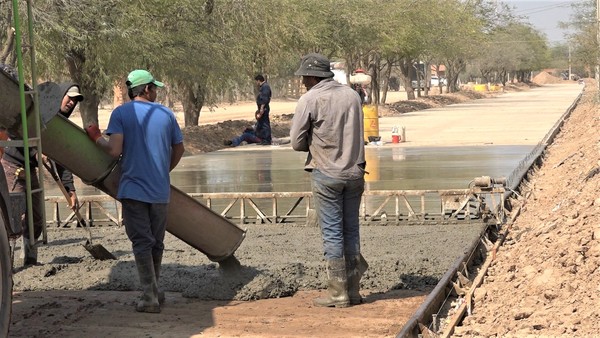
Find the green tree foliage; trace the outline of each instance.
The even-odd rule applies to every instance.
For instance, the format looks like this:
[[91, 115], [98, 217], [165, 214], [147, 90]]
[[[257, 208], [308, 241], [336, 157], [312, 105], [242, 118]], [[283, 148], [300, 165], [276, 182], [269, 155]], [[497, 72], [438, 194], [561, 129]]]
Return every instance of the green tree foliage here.
[[572, 5], [573, 10], [573, 14], [569, 23], [563, 23], [563, 26], [567, 26], [573, 29], [574, 33], [569, 35], [569, 42], [572, 47], [571, 49], [572, 61], [580, 70], [590, 74], [599, 62], [600, 54], [597, 36], [599, 29], [596, 16], [596, 0], [586, 0], [577, 2]]
[[[509, 10], [492, 0], [400, 0], [394, 1], [372, 0], [261, 0], [148, 0], [144, 1], [38, 0], [34, 3], [37, 59], [41, 76], [56, 81], [71, 79], [81, 84], [86, 98], [81, 107], [85, 123], [97, 120], [97, 108], [101, 99], [107, 96], [115, 83], [122, 83], [127, 73], [135, 68], [146, 68], [169, 86], [168, 99], [183, 103], [186, 126], [198, 125], [202, 108], [215, 106], [221, 102], [252, 98], [255, 90], [253, 76], [258, 73], [266, 75], [276, 95], [285, 92], [302, 55], [309, 52], [320, 52], [334, 60], [345, 61], [347, 73], [359, 67], [367, 69], [372, 78], [373, 99], [377, 100], [380, 90], [384, 92], [392, 72], [397, 69], [409, 96], [414, 97], [410, 79], [415, 63], [424, 62], [428, 73], [430, 65], [445, 65], [450, 91], [458, 90], [458, 78], [469, 62], [478, 65], [484, 77], [499, 76], [508, 71], [531, 70], [543, 66], [546, 49], [539, 36], [533, 29], [518, 23], [511, 15]], [[11, 19], [9, 2], [0, 0], [0, 30], [1, 56], [10, 62], [14, 48], [11, 38]], [[528, 43], [513, 45], [510, 53], [501, 47], [510, 41], [511, 34]]]
[[[86, 99], [81, 104], [82, 117], [85, 124], [97, 121], [97, 108], [101, 99], [112, 85], [116, 78], [122, 77], [122, 73], [142, 57], [136, 53], [136, 47], [147, 39], [143, 27], [135, 24], [141, 21], [135, 15], [135, 6], [129, 2], [113, 0], [100, 1], [84, 0], [41, 0], [36, 2], [34, 14], [36, 38], [35, 45], [37, 53], [36, 59], [41, 75], [59, 81], [69, 78], [81, 85]], [[123, 5], [130, 4], [131, 8]]]
[[0, 39], [3, 43], [0, 47], [0, 63], [15, 65], [16, 61], [16, 55], [14, 51], [15, 39], [14, 41], [15, 36], [13, 27], [12, 22], [13, 22], [12, 9], [12, 3], [8, 1], [0, 1]]
[[487, 39], [482, 43], [482, 48], [477, 58], [473, 60], [473, 64], [477, 67], [484, 82], [498, 82], [505, 84], [510, 74], [527, 74], [534, 70], [542, 69], [544, 65], [548, 64], [549, 51], [546, 43], [546, 39], [528, 25], [516, 22], [512, 22], [504, 26], [495, 27], [488, 35]]

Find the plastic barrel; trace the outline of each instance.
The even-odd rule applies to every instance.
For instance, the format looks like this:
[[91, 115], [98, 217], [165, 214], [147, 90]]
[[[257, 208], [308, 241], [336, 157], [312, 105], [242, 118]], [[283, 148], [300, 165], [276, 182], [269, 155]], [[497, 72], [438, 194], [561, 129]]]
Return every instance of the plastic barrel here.
[[485, 84], [477, 84], [473, 86], [473, 90], [479, 92], [483, 92], [487, 91], [487, 85]]
[[369, 136], [379, 136], [379, 132], [378, 111], [376, 105], [363, 105], [364, 127], [364, 138], [367, 142]]

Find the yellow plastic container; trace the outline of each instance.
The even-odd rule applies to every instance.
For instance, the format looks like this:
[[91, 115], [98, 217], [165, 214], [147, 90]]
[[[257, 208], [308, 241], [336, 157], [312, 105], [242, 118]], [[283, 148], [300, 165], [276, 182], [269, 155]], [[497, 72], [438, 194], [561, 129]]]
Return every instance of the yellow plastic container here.
[[487, 85], [485, 84], [476, 84], [478, 85], [474, 85], [473, 88], [474, 91], [483, 92], [487, 91]]
[[364, 140], [368, 142], [368, 136], [379, 136], [379, 127], [378, 114], [378, 110], [376, 105], [363, 105], [364, 125]]

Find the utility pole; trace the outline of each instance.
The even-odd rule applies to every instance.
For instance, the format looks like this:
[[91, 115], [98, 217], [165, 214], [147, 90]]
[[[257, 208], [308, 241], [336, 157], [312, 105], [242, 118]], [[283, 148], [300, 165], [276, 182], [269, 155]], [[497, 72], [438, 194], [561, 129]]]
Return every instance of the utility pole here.
[[572, 72], [571, 55], [571, 45], [569, 42], [568, 49], [568, 80], [571, 80], [572, 78]]

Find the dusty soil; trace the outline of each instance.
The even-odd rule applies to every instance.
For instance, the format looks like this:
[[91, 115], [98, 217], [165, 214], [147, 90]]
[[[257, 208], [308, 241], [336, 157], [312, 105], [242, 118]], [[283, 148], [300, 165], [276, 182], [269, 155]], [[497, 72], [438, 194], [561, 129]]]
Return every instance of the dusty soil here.
[[513, 224], [506, 242], [501, 248], [481, 288], [477, 291], [473, 315], [466, 318], [463, 326], [457, 328], [456, 337], [597, 337], [600, 332], [599, 308], [600, 262], [600, 178], [597, 174], [600, 170], [599, 138], [598, 91], [593, 81], [587, 81], [587, 86], [581, 101], [545, 154], [543, 161], [530, 178], [523, 194], [527, 197], [521, 214]]
[[[94, 228], [95, 243], [99, 243], [119, 258], [115, 261], [96, 261], [82, 248], [86, 234], [80, 229], [54, 229], [49, 233], [50, 243], [40, 248], [40, 259], [44, 264], [18, 271], [14, 276], [15, 295], [11, 337], [59, 336], [64, 337], [94, 336], [100, 330], [105, 336], [134, 337], [145, 335], [166, 337], [200, 335], [208, 337], [252, 336], [257, 337], [311, 336], [344, 337], [394, 337], [447, 268], [480, 230], [468, 225], [437, 230], [431, 226], [401, 227], [369, 226], [362, 229], [363, 253], [371, 266], [361, 281], [367, 304], [334, 311], [312, 307], [312, 300], [326, 284], [319, 229], [315, 227], [259, 225], [249, 225], [246, 238], [235, 254], [243, 266], [241, 273], [231, 274], [221, 270], [204, 255], [171, 235], [167, 236], [160, 284], [167, 293], [167, 302], [161, 315], [138, 314], [134, 311], [139, 285], [130, 244], [121, 228], [109, 227]], [[412, 255], [400, 255], [397, 248]], [[168, 334], [163, 327], [167, 322], [169, 326]], [[433, 241], [431, 233], [438, 234]]]
[[[192, 336], [215, 337], [393, 337], [442, 275], [479, 229], [468, 227], [443, 229], [440, 236], [425, 236], [441, 229], [424, 226], [407, 228], [370, 226], [362, 229], [363, 252], [370, 266], [361, 284], [366, 304], [338, 310], [315, 308], [310, 302], [324, 287], [324, 270], [318, 228], [307, 227], [250, 225], [246, 239], [235, 254], [244, 267], [241, 274], [231, 275], [221, 270], [205, 256], [172, 236], [167, 236], [161, 285], [167, 292], [167, 302], [161, 315], [139, 314], [132, 310], [139, 290], [130, 244], [122, 229], [114, 227], [94, 227], [94, 239], [118, 257], [117, 261], [96, 261], [82, 248], [86, 234], [80, 229], [50, 229], [48, 245], [40, 247], [40, 259], [44, 264], [16, 271], [11, 337], [61, 336], [152, 337]], [[463, 336], [521, 336], [525, 334], [594, 336], [598, 331], [597, 309], [599, 215], [598, 178], [591, 173], [599, 166], [596, 106], [593, 98], [595, 90], [586, 90], [584, 98], [547, 154], [544, 164], [530, 180], [532, 190], [521, 215], [513, 225], [511, 237], [500, 251], [496, 262], [479, 294], [474, 313], [456, 333]], [[184, 129], [188, 154], [225, 148], [222, 141], [239, 133], [250, 121], [233, 120]], [[425, 103], [436, 105], [475, 98], [453, 93], [445, 98], [420, 99], [412, 103], [386, 107], [381, 114], [402, 114]], [[273, 118], [274, 137], [286, 137], [289, 130], [289, 116]], [[411, 255], [398, 256], [398, 247]], [[521, 86], [511, 90], [527, 90]]]

